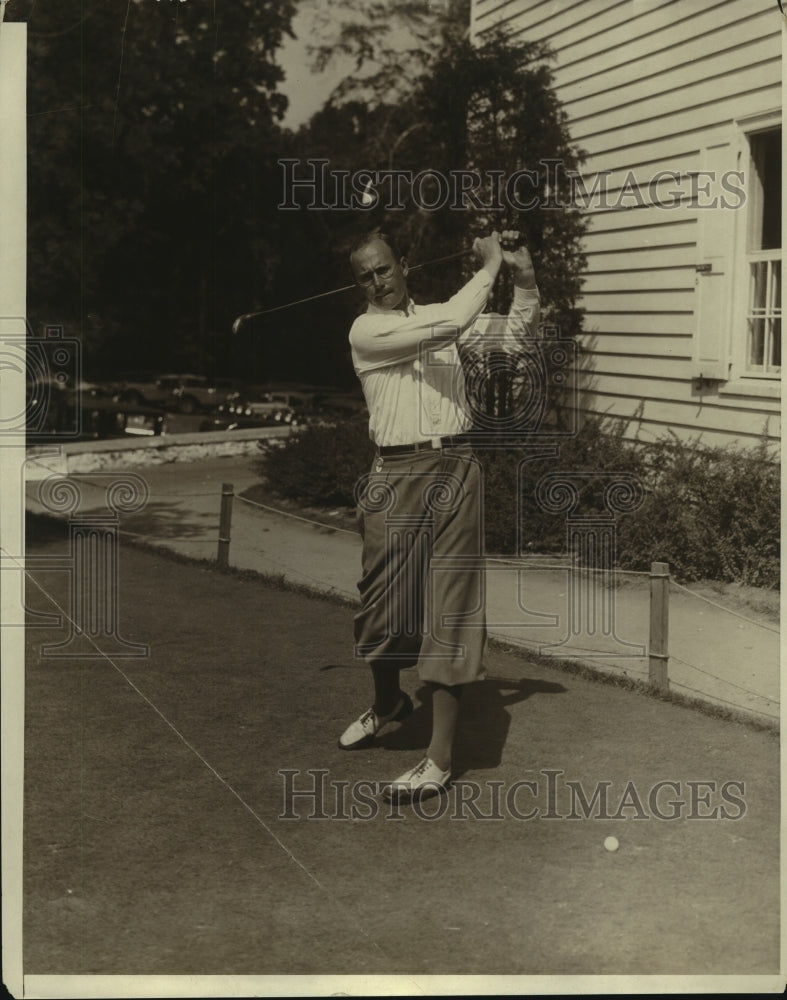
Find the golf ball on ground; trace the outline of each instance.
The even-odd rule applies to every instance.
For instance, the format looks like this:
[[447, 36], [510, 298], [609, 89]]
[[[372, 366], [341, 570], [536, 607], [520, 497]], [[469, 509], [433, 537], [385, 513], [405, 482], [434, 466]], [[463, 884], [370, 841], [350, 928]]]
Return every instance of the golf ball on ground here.
[[619, 844], [617, 838], [613, 836], [608, 836], [604, 842], [604, 846], [607, 851], [613, 852], [618, 850]]

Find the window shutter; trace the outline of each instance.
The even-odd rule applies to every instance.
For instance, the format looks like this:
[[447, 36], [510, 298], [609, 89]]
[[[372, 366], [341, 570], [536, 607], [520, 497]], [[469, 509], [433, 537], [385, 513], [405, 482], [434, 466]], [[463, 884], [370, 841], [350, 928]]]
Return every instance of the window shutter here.
[[[737, 195], [724, 190], [720, 179], [727, 172], [738, 168], [738, 145], [728, 140], [705, 149], [699, 183], [698, 205], [710, 205], [717, 199], [716, 207], [697, 207], [698, 235], [695, 283], [695, 324], [692, 369], [693, 376], [709, 379], [727, 380], [729, 371], [734, 279], [733, 270]], [[734, 183], [735, 188], [743, 186], [737, 177]], [[725, 199], [728, 207], [721, 206]]]

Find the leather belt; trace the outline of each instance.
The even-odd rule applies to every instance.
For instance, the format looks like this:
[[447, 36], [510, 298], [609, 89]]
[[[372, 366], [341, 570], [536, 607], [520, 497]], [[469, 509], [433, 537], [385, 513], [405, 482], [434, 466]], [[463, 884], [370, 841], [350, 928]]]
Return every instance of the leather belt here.
[[411, 444], [379, 447], [378, 452], [381, 457], [390, 457], [401, 455], [413, 454], [424, 451], [433, 451], [439, 448], [447, 448], [470, 444], [470, 438], [466, 435], [453, 435], [420, 442], [415, 442]]

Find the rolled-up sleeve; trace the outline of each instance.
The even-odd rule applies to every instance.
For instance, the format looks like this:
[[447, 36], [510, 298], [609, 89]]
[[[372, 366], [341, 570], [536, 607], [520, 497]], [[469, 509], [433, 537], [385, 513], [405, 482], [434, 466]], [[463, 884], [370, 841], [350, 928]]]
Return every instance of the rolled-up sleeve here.
[[356, 319], [350, 331], [350, 339], [355, 367], [359, 374], [367, 371], [417, 359], [423, 342], [453, 342], [471, 326], [485, 305], [495, 277], [483, 267], [459, 292], [446, 302], [418, 308], [417, 312], [410, 315], [397, 311], [369, 311]]

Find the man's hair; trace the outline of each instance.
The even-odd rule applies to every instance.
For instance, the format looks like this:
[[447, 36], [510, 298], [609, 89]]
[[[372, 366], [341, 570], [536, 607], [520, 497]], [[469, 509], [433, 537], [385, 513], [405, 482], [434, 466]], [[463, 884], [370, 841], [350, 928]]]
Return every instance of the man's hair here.
[[388, 234], [378, 229], [374, 229], [366, 233], [359, 238], [352, 247], [349, 254], [350, 257], [374, 241], [379, 241], [388, 246], [397, 262], [401, 260], [403, 255], [394, 239]]

